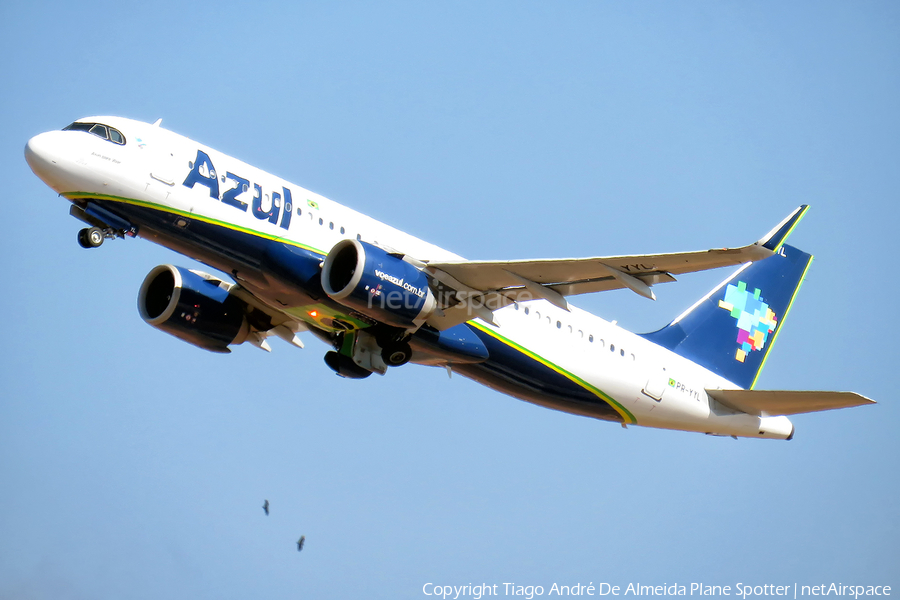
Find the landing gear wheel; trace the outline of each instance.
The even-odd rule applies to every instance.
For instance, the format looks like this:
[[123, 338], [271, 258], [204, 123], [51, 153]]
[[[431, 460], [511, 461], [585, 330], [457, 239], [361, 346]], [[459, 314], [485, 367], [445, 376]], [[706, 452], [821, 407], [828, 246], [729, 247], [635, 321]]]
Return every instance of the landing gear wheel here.
[[393, 367], [401, 366], [409, 362], [412, 356], [412, 350], [408, 343], [402, 342], [396, 342], [386, 346], [382, 350], [382, 358], [386, 365]]
[[333, 351], [329, 351], [324, 355], [324, 360], [329, 367], [336, 372], [336, 374], [342, 377], [352, 379], [362, 379], [370, 376], [372, 372], [362, 368], [355, 364], [350, 357], [345, 356]]
[[97, 227], [91, 227], [80, 230], [77, 238], [80, 245], [85, 248], [95, 248], [100, 246], [103, 242], [105, 236], [102, 230]]

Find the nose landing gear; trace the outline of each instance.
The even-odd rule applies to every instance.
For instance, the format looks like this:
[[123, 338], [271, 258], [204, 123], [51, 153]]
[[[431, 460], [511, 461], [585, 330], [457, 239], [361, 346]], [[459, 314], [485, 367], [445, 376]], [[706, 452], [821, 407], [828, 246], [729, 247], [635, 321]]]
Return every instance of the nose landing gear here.
[[85, 248], [95, 248], [100, 246], [105, 239], [113, 239], [119, 237], [136, 237], [138, 229], [136, 226], [119, 216], [91, 202], [87, 202], [84, 206], [75, 203], [70, 206], [70, 215], [89, 225], [89, 227], [79, 230], [77, 238], [79, 245]]
[[101, 246], [106, 236], [105, 232], [97, 226], [81, 229], [78, 233], [77, 239], [79, 244], [84, 248], [95, 248]]

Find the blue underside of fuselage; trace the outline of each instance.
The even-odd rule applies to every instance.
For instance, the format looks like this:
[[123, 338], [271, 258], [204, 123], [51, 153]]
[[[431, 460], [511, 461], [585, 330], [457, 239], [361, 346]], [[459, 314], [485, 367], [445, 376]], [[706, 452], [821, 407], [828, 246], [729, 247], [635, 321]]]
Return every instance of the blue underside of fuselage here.
[[[253, 293], [265, 295], [286, 307], [323, 302], [338, 311], [345, 309], [327, 297], [321, 287], [320, 266], [323, 254], [291, 244], [186, 216], [148, 207], [106, 199], [89, 200], [139, 227], [138, 235], [190, 257], [232, 276]], [[488, 350], [489, 358], [482, 362], [453, 365], [454, 371], [497, 390], [523, 400], [567, 412], [613, 421], [622, 421], [622, 417], [605, 401], [589, 390], [510, 345], [475, 328], [471, 328]]]
[[484, 362], [454, 366], [453, 370], [499, 391], [533, 403], [571, 413], [614, 421], [622, 421], [622, 417], [607, 403], [591, 391], [506, 343], [477, 329], [473, 328], [487, 348], [490, 358]]

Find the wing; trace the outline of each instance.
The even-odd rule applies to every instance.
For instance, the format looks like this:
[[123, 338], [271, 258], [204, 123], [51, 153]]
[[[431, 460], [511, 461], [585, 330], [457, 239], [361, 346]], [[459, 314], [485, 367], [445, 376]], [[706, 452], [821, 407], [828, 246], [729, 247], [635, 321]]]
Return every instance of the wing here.
[[777, 391], [737, 389], [733, 390], [706, 390], [708, 395], [718, 402], [732, 409], [750, 414], [766, 416], [789, 415], [865, 405], [876, 403], [872, 400], [852, 392], [814, 391]]
[[424, 269], [438, 284], [442, 310], [428, 320], [429, 324], [439, 329], [446, 329], [475, 316], [492, 323], [491, 312], [513, 302], [541, 298], [567, 310], [566, 296], [618, 289], [628, 288], [645, 297], [655, 299], [651, 286], [675, 280], [674, 275], [742, 264], [763, 259], [776, 252], [807, 210], [808, 205], [801, 205], [763, 238], [753, 244], [736, 248], [713, 249], [704, 251], [665, 254], [540, 260], [424, 262]]

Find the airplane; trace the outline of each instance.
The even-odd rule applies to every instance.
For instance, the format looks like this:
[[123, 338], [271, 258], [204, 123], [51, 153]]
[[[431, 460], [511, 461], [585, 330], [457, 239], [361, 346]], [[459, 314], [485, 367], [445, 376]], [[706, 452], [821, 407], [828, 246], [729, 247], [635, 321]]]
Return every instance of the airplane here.
[[[81, 247], [94, 248], [116, 238], [140, 237], [186, 255], [226, 275], [220, 276], [168, 264], [157, 266], [145, 277], [138, 294], [139, 315], [150, 325], [205, 350], [223, 353], [245, 342], [269, 352], [271, 336], [303, 349], [300, 333], [308, 332], [329, 345], [324, 362], [342, 378], [360, 379], [411, 363], [441, 367], [515, 398], [560, 411], [618, 423], [723, 436], [791, 440], [795, 429], [788, 415], [875, 403], [853, 392], [756, 390], [756, 382], [812, 261], [812, 256], [784, 242], [809, 208], [801, 205], [759, 240], [746, 246], [667, 254], [531, 260], [471, 261], [162, 127], [161, 119], [152, 124], [120, 117], [102, 116], [78, 119], [65, 128], [36, 135], [27, 142], [24, 158], [37, 176], [70, 203], [70, 214], [86, 224], [76, 237]], [[653, 285], [674, 281], [676, 275], [729, 266], [737, 270], [658, 332], [636, 334], [569, 304], [569, 296], [622, 288], [654, 300]]]

